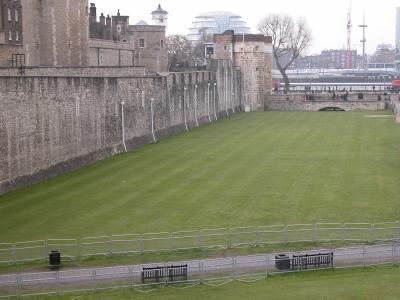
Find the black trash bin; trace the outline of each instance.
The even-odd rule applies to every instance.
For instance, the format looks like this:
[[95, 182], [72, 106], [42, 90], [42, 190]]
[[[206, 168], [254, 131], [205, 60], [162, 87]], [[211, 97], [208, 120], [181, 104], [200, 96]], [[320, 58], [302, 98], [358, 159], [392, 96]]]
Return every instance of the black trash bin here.
[[58, 250], [54, 250], [49, 253], [49, 266], [52, 267], [59, 267], [61, 263], [61, 254]]
[[275, 256], [275, 267], [279, 270], [290, 270], [290, 258], [288, 255], [284, 254], [279, 254]]

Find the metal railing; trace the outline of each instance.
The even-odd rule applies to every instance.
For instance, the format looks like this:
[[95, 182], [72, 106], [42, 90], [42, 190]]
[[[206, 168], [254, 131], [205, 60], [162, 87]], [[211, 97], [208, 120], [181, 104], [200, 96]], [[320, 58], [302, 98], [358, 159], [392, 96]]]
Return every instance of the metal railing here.
[[263, 226], [242, 227], [156, 233], [112, 235], [93, 237], [86, 237], [79, 239], [53, 239], [12, 243], [0, 243], [0, 264], [15, 264], [21, 262], [25, 262], [41, 260], [47, 260], [49, 252], [53, 250], [59, 250], [63, 258], [74, 260], [80, 257], [87, 257], [103, 255], [142, 253], [198, 249], [207, 250], [213, 250], [271, 245], [310, 242], [379, 242], [400, 240], [400, 221], [395, 222], [377, 223], [328, 223], [306, 224]]
[[[320, 249], [297, 253], [291, 253], [287, 255], [316, 254], [326, 251], [333, 254], [333, 264], [325, 267], [304, 270], [298, 268], [281, 271], [275, 267], [277, 254], [265, 254], [198, 260], [175, 262], [173, 264], [187, 265], [187, 280], [173, 282], [181, 283], [183, 288], [203, 284], [215, 286], [225, 284], [233, 281], [252, 282], [263, 279], [278, 273], [308, 271], [327, 268], [340, 268], [363, 267], [375, 265], [396, 264], [400, 263], [400, 244], [393, 243], [378, 245], [340, 248], [325, 250]], [[160, 264], [111, 267], [103, 268], [59, 271], [50, 272], [0, 275], [0, 298], [29, 296], [36, 295], [58, 295], [68, 293], [93, 292], [110, 289], [127, 288], [148, 292], [172, 282], [167, 281], [142, 284], [141, 273], [144, 267], [168, 266], [173, 263], [158, 263]]]

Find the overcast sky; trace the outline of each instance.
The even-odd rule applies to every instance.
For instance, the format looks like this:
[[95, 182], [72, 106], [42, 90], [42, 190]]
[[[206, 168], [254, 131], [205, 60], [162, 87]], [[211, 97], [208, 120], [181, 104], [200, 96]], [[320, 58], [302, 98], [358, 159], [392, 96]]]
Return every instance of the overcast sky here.
[[[184, 0], [92, 0], [88, 1], [96, 3], [98, 15], [102, 12], [115, 15], [118, 7], [121, 11], [121, 15], [130, 15], [130, 24], [134, 24], [141, 20], [151, 23], [150, 12], [156, 9], [160, 2], [162, 8], [169, 12], [168, 29], [168, 34], [187, 34], [189, 28], [196, 15], [203, 12], [218, 10], [230, 11], [241, 15], [255, 33], [257, 33], [257, 24], [262, 17], [270, 13], [284, 13], [296, 16], [302, 16], [306, 18], [313, 32], [313, 43], [308, 53], [312, 54], [325, 49], [336, 49], [346, 47], [346, 34], [347, 14], [350, 4], [350, 0], [280, 0], [276, 1], [258, 0], [202, 0], [198, 1]], [[362, 23], [364, 10], [368, 27], [367, 32], [367, 53], [372, 54], [375, 50], [377, 45], [381, 43], [395, 44], [396, 7], [400, 7], [400, 0], [352, 0], [352, 20], [353, 24], [352, 37], [352, 46], [361, 52], [362, 46], [360, 42], [362, 38], [362, 30], [356, 26]]]

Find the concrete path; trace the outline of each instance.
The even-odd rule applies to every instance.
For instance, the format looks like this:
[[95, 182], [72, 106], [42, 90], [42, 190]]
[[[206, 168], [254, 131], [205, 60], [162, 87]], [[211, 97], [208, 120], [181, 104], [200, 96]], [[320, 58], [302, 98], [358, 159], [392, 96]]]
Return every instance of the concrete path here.
[[[3, 296], [1, 290], [17, 286], [32, 286], [36, 287], [43, 286], [79, 286], [83, 284], [97, 284], [117, 282], [124, 283], [137, 284], [141, 284], [141, 270], [145, 267], [188, 264], [188, 279], [197, 279], [201, 278], [205, 279], [217, 277], [232, 276], [240, 276], [248, 274], [270, 273], [279, 272], [275, 267], [275, 253], [243, 256], [181, 261], [151, 264], [144, 264], [98, 268], [82, 269], [69, 269], [61, 271], [0, 275], [0, 296]], [[400, 262], [400, 244], [385, 244], [379, 245], [340, 248], [336, 249], [321, 249], [296, 252], [285, 252], [290, 256], [294, 254], [307, 254], [328, 253], [333, 252], [334, 256], [334, 267], [345, 267], [369, 265]]]

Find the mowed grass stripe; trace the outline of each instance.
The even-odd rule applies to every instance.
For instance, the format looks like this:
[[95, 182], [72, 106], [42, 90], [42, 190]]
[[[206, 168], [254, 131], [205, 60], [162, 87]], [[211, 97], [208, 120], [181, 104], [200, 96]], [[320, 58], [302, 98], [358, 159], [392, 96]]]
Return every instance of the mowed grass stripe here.
[[369, 113], [326, 113], [269, 112], [265, 113], [239, 114], [212, 124], [208, 124], [152, 145], [148, 145], [129, 153], [120, 155], [77, 170], [26, 189], [0, 196], [0, 241], [7, 241], [62, 237], [78, 237], [103, 234], [151, 232], [246, 225], [308, 223], [328, 221], [348, 222], [397, 220], [400, 213], [399, 197], [400, 167], [400, 129], [391, 118], [364, 118]]

